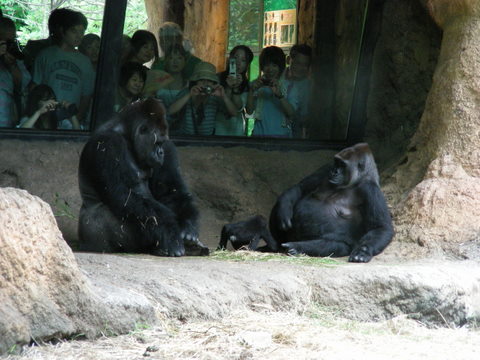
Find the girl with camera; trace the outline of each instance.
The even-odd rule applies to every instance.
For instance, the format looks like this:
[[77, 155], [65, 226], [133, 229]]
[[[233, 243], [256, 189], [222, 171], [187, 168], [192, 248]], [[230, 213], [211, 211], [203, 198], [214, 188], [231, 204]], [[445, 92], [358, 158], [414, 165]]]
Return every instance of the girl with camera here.
[[247, 100], [246, 108], [246, 112], [255, 118], [255, 125], [253, 131], [253, 136], [285, 137], [289, 138], [293, 136], [292, 125], [296, 109], [292, 105], [293, 102], [292, 95], [288, 90], [282, 76], [286, 66], [286, 58], [282, 49], [275, 46], [269, 46], [262, 50], [259, 60], [261, 75], [250, 84]]
[[80, 126], [76, 116], [77, 110], [76, 105], [65, 102], [57, 102], [55, 94], [49, 85], [41, 84], [34, 87], [30, 92], [27, 101], [25, 115], [20, 121], [19, 128], [31, 128], [49, 130], [54, 129], [73, 130], [71, 129], [79, 130]]
[[227, 65], [227, 69], [223, 72], [219, 74], [220, 83], [225, 89], [226, 96], [230, 98], [238, 110], [233, 117], [226, 116], [222, 113], [217, 114], [215, 135], [234, 136], [241, 136], [245, 135], [245, 127], [244, 110], [247, 98], [248, 90], [249, 86], [247, 74], [250, 64], [253, 59], [253, 53], [246, 45], [237, 45], [230, 52]]

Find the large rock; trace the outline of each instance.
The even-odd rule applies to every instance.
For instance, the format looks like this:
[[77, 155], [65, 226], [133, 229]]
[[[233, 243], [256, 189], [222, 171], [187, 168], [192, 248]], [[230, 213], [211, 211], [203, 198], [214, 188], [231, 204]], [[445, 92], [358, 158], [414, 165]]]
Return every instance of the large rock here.
[[[0, 354], [14, 349], [15, 345], [36, 341], [67, 337], [77, 334], [94, 336], [108, 330], [114, 333], [122, 333], [134, 328], [136, 322], [155, 323], [156, 319], [153, 308], [143, 295], [133, 294], [123, 289], [94, 289], [79, 268], [71, 250], [63, 239], [51, 210], [48, 204], [22, 190], [11, 188], [0, 188]], [[122, 316], [117, 315], [121, 310]]]
[[249, 261], [241, 262], [220, 261], [210, 258], [186, 258], [170, 259], [147, 256], [127, 256], [88, 254], [81, 253], [76, 255], [78, 263], [94, 284], [100, 288], [113, 282], [118, 287], [130, 289], [149, 298], [163, 316], [184, 319], [196, 318], [207, 319], [218, 319], [232, 312], [247, 308], [254, 309], [284, 310], [302, 312], [310, 307], [319, 305], [350, 319], [365, 321], [375, 321], [391, 319], [398, 316], [408, 316], [429, 325], [438, 326], [457, 326], [480, 321], [480, 264], [472, 262], [422, 261], [404, 263], [394, 262], [386, 263], [381, 254], [368, 264], [350, 264], [341, 259], [337, 266], [310, 266], [289, 264], [286, 256], [285, 261], [253, 262]]

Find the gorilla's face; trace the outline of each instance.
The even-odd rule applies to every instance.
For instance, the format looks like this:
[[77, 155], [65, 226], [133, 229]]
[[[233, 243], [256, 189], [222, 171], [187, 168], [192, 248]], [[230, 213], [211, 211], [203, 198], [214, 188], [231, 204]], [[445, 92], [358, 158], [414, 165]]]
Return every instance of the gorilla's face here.
[[329, 182], [334, 185], [341, 188], [346, 188], [355, 185], [362, 179], [369, 176], [369, 173], [371, 179], [378, 183], [378, 174], [368, 145], [362, 143], [345, 149], [334, 156], [334, 165], [329, 175]]
[[334, 185], [338, 187], [345, 187], [349, 185], [351, 177], [351, 173], [348, 162], [342, 159], [337, 155], [334, 159], [334, 165], [329, 175], [329, 182]]
[[138, 163], [144, 168], [151, 168], [163, 165], [164, 155], [163, 144], [168, 138], [165, 131], [163, 131], [152, 123], [153, 122], [145, 121], [139, 124], [135, 129], [134, 138], [134, 150]]

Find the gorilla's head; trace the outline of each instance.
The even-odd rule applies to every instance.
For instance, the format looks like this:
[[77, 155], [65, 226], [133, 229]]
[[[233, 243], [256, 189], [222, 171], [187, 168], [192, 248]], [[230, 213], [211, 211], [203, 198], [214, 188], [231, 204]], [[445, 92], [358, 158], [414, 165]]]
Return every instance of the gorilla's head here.
[[164, 155], [163, 144], [168, 138], [168, 125], [165, 116], [165, 109], [161, 102], [150, 97], [149, 99], [138, 101], [132, 104], [123, 110], [121, 114], [122, 121], [125, 128], [125, 135], [129, 140], [138, 165], [143, 168], [152, 168], [163, 164]]
[[379, 185], [379, 177], [376, 165], [371, 151], [367, 143], [360, 143], [351, 147], [345, 148], [334, 156], [334, 165], [329, 177], [329, 182], [339, 188], [347, 188], [355, 185], [360, 181], [370, 180]]

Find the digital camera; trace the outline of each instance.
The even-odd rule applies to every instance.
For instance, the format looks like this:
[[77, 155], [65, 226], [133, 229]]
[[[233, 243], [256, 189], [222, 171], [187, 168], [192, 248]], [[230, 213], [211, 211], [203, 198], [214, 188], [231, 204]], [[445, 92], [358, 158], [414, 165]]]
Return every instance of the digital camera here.
[[54, 110], [53, 109], [57, 121], [62, 121], [62, 120], [70, 118], [78, 113], [78, 110], [76, 105], [75, 104], [71, 104], [67, 106], [65, 106], [61, 104], [57, 104]]
[[200, 91], [203, 94], [209, 95], [213, 93], [213, 87], [209, 86], [203, 86]]

